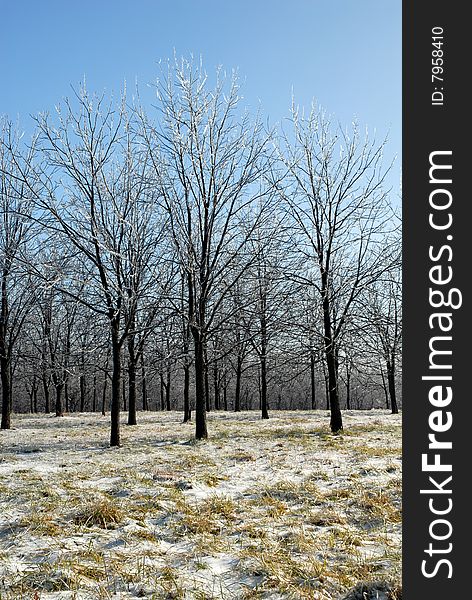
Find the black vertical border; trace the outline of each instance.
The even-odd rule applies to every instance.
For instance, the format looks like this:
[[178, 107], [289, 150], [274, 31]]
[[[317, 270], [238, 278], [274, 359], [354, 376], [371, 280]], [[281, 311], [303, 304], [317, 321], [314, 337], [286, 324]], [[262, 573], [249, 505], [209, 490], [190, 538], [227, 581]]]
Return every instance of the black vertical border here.
[[[470, 320], [470, 289], [472, 246], [472, 196], [468, 179], [472, 171], [471, 103], [467, 96], [472, 72], [472, 22], [465, 16], [468, 3], [459, 1], [415, 0], [409, 2], [403, 0], [403, 206], [404, 358], [403, 383], [404, 463], [403, 584], [405, 600], [444, 600], [472, 597], [472, 571], [469, 540], [472, 532], [472, 467], [472, 421], [471, 417], [472, 395], [472, 359], [469, 341], [472, 330]], [[429, 415], [433, 409], [428, 400], [428, 391], [432, 384], [421, 379], [428, 374], [430, 338], [433, 334], [428, 323], [429, 315], [434, 311], [429, 304], [429, 270], [432, 265], [428, 255], [430, 245], [438, 248], [448, 243], [452, 246], [453, 257], [450, 263], [453, 269], [453, 279], [449, 287], [459, 288], [463, 295], [462, 308], [450, 311], [453, 319], [452, 340], [452, 377], [453, 399], [448, 410], [452, 410], [453, 422], [451, 430], [441, 435], [453, 443], [452, 450], [442, 452], [442, 461], [452, 460], [452, 495], [435, 495], [445, 503], [445, 498], [452, 497], [453, 508], [447, 516], [453, 527], [451, 537], [443, 542], [430, 539], [430, 523], [441, 516], [432, 515], [428, 506], [429, 497], [419, 491], [433, 487], [428, 480], [430, 473], [422, 473], [420, 456], [428, 451]], [[429, 195], [433, 187], [429, 182], [429, 156], [432, 151], [452, 150], [452, 228], [446, 232], [434, 231], [429, 225]], [[433, 106], [431, 98], [436, 83], [432, 82], [432, 27], [442, 27], [444, 31], [444, 84], [444, 106]], [[430, 573], [441, 558], [449, 560], [452, 566], [452, 578], [447, 564], [442, 564], [434, 577], [426, 578], [421, 571], [422, 561], [427, 559]], [[435, 549], [445, 550], [452, 543], [452, 552], [433, 554], [431, 558], [425, 552], [431, 541]], [[444, 479], [445, 473], [438, 473], [438, 480]], [[454, 236], [451, 241], [445, 239], [447, 234]], [[436, 533], [446, 532], [437, 527]]]

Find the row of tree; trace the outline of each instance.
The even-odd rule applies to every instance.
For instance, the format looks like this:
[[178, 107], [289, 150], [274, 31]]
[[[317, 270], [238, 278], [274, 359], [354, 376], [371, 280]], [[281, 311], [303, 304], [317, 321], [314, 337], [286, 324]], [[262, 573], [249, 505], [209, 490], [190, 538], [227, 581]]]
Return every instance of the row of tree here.
[[306, 114], [292, 105], [289, 131], [265, 128], [260, 117], [242, 109], [238, 78], [219, 71], [211, 85], [201, 65], [183, 60], [170, 64], [157, 84], [157, 106], [150, 114], [135, 99], [130, 105], [124, 97], [118, 102], [89, 94], [84, 87], [51, 115], [36, 116], [34, 137], [26, 143], [7, 119], [3, 119], [0, 147], [1, 204], [0, 255], [1, 288], [0, 359], [2, 398], [2, 428], [9, 428], [13, 392], [29, 392], [29, 408], [37, 410], [39, 393], [48, 412], [53, 402], [57, 416], [72, 408], [104, 410], [110, 397], [112, 447], [120, 444], [120, 411], [126, 401], [130, 425], [136, 423], [138, 387], [145, 410], [159, 393], [161, 407], [171, 407], [171, 387], [181, 396], [185, 422], [195, 407], [196, 439], [207, 438], [206, 413], [211, 407], [240, 409], [244, 390], [246, 402], [257, 395], [263, 419], [268, 417], [268, 396], [278, 394], [278, 406], [285, 406], [282, 397], [308, 380], [310, 406], [316, 407], [320, 385], [325, 387], [333, 432], [342, 429], [340, 387], [343, 382], [346, 407], [352, 406], [353, 382], [385, 391], [386, 404], [397, 412], [396, 387], [401, 336], [398, 218], [384, 181], [388, 170], [382, 167], [383, 147], [353, 125], [350, 131], [334, 126], [316, 105]]

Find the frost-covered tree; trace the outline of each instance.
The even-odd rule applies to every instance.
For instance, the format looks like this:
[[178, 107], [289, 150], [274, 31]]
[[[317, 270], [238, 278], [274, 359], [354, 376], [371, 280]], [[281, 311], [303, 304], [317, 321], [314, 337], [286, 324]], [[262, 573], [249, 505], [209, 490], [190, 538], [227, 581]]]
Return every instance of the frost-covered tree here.
[[[221, 304], [253, 259], [248, 250], [248, 241], [256, 227], [266, 215], [265, 204], [266, 189], [263, 180], [268, 168], [268, 138], [259, 119], [253, 121], [242, 109], [237, 76], [227, 78], [221, 70], [217, 72], [215, 85], [210, 84], [202, 65], [183, 60], [172, 64], [157, 85], [160, 123], [153, 125], [147, 120], [143, 129], [154, 167], [154, 181], [162, 198], [162, 204], [168, 215], [171, 237], [186, 284], [186, 302], [185, 313], [194, 345], [196, 439], [207, 438], [205, 376], [206, 369], [205, 358], [209, 335]], [[261, 210], [254, 211], [256, 204]]]
[[384, 183], [387, 170], [382, 168], [383, 145], [362, 134], [356, 124], [348, 131], [339, 127], [333, 127], [325, 113], [315, 106], [306, 115], [293, 105], [291, 119], [293, 129], [290, 135], [282, 136], [279, 154], [281, 172], [285, 175], [279, 187], [280, 196], [291, 216], [297, 233], [295, 243], [298, 251], [313, 268], [299, 279], [316, 290], [321, 307], [324, 349], [331, 416], [331, 428], [334, 433], [343, 428], [338, 389], [338, 343], [357, 300], [389, 267], [392, 250], [389, 243], [389, 233], [397, 226]]
[[32, 288], [27, 266], [29, 261], [28, 254], [29, 242], [32, 231], [32, 196], [30, 188], [33, 184], [31, 179], [33, 158], [35, 150], [35, 140], [28, 146], [21, 144], [21, 136], [8, 120], [2, 119], [0, 123], [0, 368], [2, 399], [2, 408], [1, 429], [11, 429], [12, 395], [12, 361], [14, 348], [31, 305], [32, 295]]

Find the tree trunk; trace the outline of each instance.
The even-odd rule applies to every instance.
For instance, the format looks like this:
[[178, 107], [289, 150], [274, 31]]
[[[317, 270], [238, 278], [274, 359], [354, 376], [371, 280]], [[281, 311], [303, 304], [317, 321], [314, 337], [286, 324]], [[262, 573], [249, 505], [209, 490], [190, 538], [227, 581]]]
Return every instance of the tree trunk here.
[[268, 419], [269, 417], [268, 411], [267, 394], [267, 374], [266, 357], [265, 353], [261, 355], [260, 359], [261, 375], [261, 415], [262, 419]]
[[12, 403], [10, 371], [10, 353], [7, 344], [7, 323], [9, 312], [7, 297], [7, 281], [8, 271], [2, 272], [1, 299], [0, 328], [0, 372], [2, 392], [2, 410], [1, 429], [11, 429], [11, 417]]
[[350, 369], [351, 368], [347, 367], [346, 374], [346, 409], [350, 411], [351, 406], [350, 405], [350, 384], [351, 374]]
[[189, 393], [190, 381], [190, 367], [187, 361], [184, 365], [184, 417], [183, 422], [185, 423], [191, 421], [191, 414]]
[[211, 411], [211, 402], [210, 393], [209, 380], [208, 367], [207, 350], [205, 344], [204, 349], [203, 357], [204, 361], [204, 385], [205, 401], [207, 413]]
[[92, 403], [92, 412], [96, 412], [97, 389], [97, 376], [95, 371], [94, 370], [93, 380], [93, 384]]
[[220, 387], [219, 378], [218, 365], [216, 359], [215, 359], [213, 371], [214, 389], [214, 404], [215, 410], [220, 410]]
[[223, 384], [223, 404], [225, 412], [228, 411], [227, 392], [228, 383], [227, 382], [226, 375], [225, 373]]
[[396, 398], [395, 375], [395, 359], [392, 355], [391, 360], [387, 360], [387, 373], [389, 392], [390, 396], [391, 410], [392, 414], [398, 414], [398, 407]]
[[121, 384], [122, 382], [122, 401], [123, 409], [126, 413], [127, 409], [127, 403], [126, 384], [125, 378], [122, 374]]
[[385, 379], [384, 373], [382, 368], [380, 365], [380, 370], [382, 382], [382, 386], [384, 393], [385, 397], [386, 409], [390, 409], [389, 396], [388, 388]]
[[86, 392], [85, 369], [85, 348], [86, 347], [82, 346], [81, 353], [81, 363], [80, 386], [80, 412], [85, 412]]
[[325, 388], [326, 408], [326, 410], [330, 410], [329, 390], [328, 376], [326, 372], [324, 374]]
[[85, 374], [82, 372], [80, 376], [80, 411], [81, 413], [85, 412]]
[[47, 378], [45, 374], [43, 374], [42, 379], [43, 389], [45, 401], [45, 413], [48, 414], [50, 413], [50, 397], [49, 384], [47, 380]]
[[163, 374], [161, 371], [160, 376], [160, 407], [161, 411], [164, 411], [165, 407], [165, 383]]
[[108, 372], [109, 371], [105, 370], [102, 394], [102, 411], [101, 409], [102, 416], [106, 416], [106, 396], [108, 380]]
[[323, 303], [322, 301], [323, 311], [324, 341], [326, 362], [328, 377], [328, 394], [331, 414], [330, 425], [332, 433], [340, 432], [343, 428], [342, 417], [339, 403], [337, 373], [337, 354], [335, 344], [333, 337], [330, 314], [330, 305], [327, 272], [322, 273], [322, 279]]
[[[137, 425], [136, 404], [136, 365], [135, 344], [134, 333], [128, 337], [128, 425]], [[134, 322], [132, 326], [134, 329]]]
[[195, 420], [196, 426], [195, 435], [196, 439], [206, 439], [208, 436], [206, 418], [206, 407], [205, 386], [204, 382], [205, 378], [204, 349], [204, 344], [199, 331], [193, 331], [195, 350]]
[[343, 429], [342, 418], [339, 401], [336, 373], [335, 355], [332, 349], [332, 342], [326, 346], [326, 359], [328, 375], [328, 382], [329, 400], [331, 415], [330, 426], [333, 433], [339, 432]]
[[165, 396], [165, 401], [166, 411], [170, 411], [171, 409], [171, 400], [170, 396], [171, 388], [171, 372], [169, 367], [168, 366], [166, 375]]
[[260, 366], [261, 388], [260, 387], [261, 395], [261, 415], [262, 419], [268, 419], [269, 417], [268, 411], [267, 394], [267, 327], [265, 311], [265, 304], [261, 318], [261, 343]]
[[238, 354], [237, 358], [236, 373], [235, 397], [234, 408], [234, 412], [240, 412], [241, 408], [240, 400], [241, 396], [241, 389], [242, 367], [242, 357]]
[[66, 381], [64, 385], [64, 394], [65, 408], [65, 412], [68, 413], [70, 412], [70, 399], [68, 382]]
[[143, 411], [148, 411], [149, 409], [148, 399], [147, 392], [147, 383], [145, 366], [144, 359], [144, 354], [142, 350], [140, 355], [141, 371], [141, 385], [142, 403]]
[[112, 333], [111, 337], [112, 341], [112, 383], [111, 406], [111, 422], [110, 445], [111, 447], [120, 446], [120, 416], [121, 394], [121, 349], [119, 341], [119, 324], [114, 317], [111, 324], [112, 326]]
[[56, 393], [55, 406], [55, 413], [56, 417], [62, 417], [63, 415], [62, 398], [62, 393], [64, 385], [64, 383], [62, 382], [58, 382], [56, 383], [55, 384]]
[[106, 396], [108, 381], [108, 373], [109, 363], [110, 351], [110, 347], [108, 344], [107, 350], [106, 365], [105, 363], [104, 377], [102, 395], [102, 411], [101, 409], [102, 416], [106, 416]]
[[10, 373], [9, 360], [3, 349], [0, 349], [1, 354], [0, 359], [1, 380], [2, 390], [2, 412], [1, 429], [11, 429], [11, 419], [12, 401], [10, 379]]
[[316, 410], [316, 394], [315, 367], [315, 357], [312, 352], [310, 355], [310, 372], [311, 394], [311, 406], [312, 410]]

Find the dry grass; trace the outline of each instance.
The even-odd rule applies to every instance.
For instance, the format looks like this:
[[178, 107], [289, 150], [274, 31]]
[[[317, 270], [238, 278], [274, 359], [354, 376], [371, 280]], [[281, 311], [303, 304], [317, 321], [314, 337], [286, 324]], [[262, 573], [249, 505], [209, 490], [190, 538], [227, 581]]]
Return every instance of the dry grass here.
[[[274, 413], [263, 423], [256, 413], [209, 414], [210, 440], [195, 444], [191, 439], [192, 431], [176, 413], [139, 415], [139, 426], [123, 429], [123, 446], [118, 449], [107, 448], [108, 421], [96, 415], [67, 416], [60, 420], [49, 417], [15, 417], [16, 428], [0, 438], [0, 600], [82, 598], [102, 600], [121, 599], [243, 600], [248, 599], [339, 600], [360, 582], [391, 579], [392, 595], [399, 591], [401, 552], [401, 504], [400, 419], [383, 412], [346, 414], [344, 433], [332, 437], [326, 411]], [[27, 442], [41, 439], [40, 445]], [[393, 595], [387, 600], [401, 600]]]
[[96, 526], [105, 529], [112, 527], [121, 522], [123, 515], [122, 511], [119, 508], [114, 502], [105, 498], [103, 498], [96, 501], [90, 501], [74, 515], [73, 521], [76, 525], [88, 527]]
[[364, 582], [359, 584], [352, 590], [341, 600], [375, 600], [381, 598], [385, 600], [402, 600], [402, 587], [394, 582], [382, 581], [371, 581], [369, 582]]
[[378, 491], [373, 490], [361, 492], [355, 502], [362, 513], [367, 518], [371, 515], [378, 517], [389, 523], [400, 523], [402, 519], [401, 510], [394, 503], [390, 495], [381, 489]]
[[27, 529], [29, 534], [33, 536], [39, 536], [58, 537], [63, 533], [63, 529], [49, 512], [39, 511], [41, 512], [32, 512], [29, 514], [21, 517], [18, 523], [19, 527]]
[[325, 508], [327, 509], [314, 511], [309, 514], [307, 518], [307, 522], [313, 525], [321, 527], [328, 527], [332, 525], [339, 524], [346, 524], [346, 518], [341, 514], [335, 510], [330, 508]]

